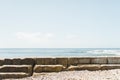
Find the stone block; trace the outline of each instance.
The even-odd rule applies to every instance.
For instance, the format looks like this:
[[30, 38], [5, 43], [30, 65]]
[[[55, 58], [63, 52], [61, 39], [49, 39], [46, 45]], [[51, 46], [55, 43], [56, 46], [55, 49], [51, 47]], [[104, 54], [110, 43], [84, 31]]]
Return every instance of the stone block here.
[[64, 70], [65, 67], [62, 65], [37, 65], [34, 67], [34, 71], [35, 73], [46, 72], [58, 72]]
[[120, 64], [120, 57], [109, 57], [108, 60], [108, 64]]
[[9, 78], [14, 79], [12, 78], [16, 79], [20, 78], [29, 77], [29, 74], [25, 73], [19, 73], [15, 72], [11, 73], [12, 72], [8, 72], [6, 73], [0, 73], [0, 80], [5, 79], [11, 79]]
[[96, 70], [100, 70], [101, 66], [99, 65], [93, 65], [89, 64], [91, 65], [85, 64], [87, 65], [82, 65], [72, 66], [68, 67], [68, 70], [72, 71], [75, 70], [88, 70], [92, 71]]
[[26, 59], [22, 59], [21, 62], [22, 65], [33, 65], [34, 67], [35, 63], [35, 60], [32, 58], [24, 58]]
[[31, 75], [32, 71], [32, 65], [2, 65], [4, 66], [0, 66], [0, 72], [21, 72], [30, 73]]
[[56, 64], [62, 65], [66, 67], [68, 66], [68, 58], [56, 58]]
[[20, 58], [16, 58], [14, 59], [13, 60], [13, 65], [20, 65], [21, 63], [21, 59]]
[[36, 64], [39, 65], [51, 65], [56, 64], [56, 59], [54, 58], [36, 58]]
[[13, 60], [11, 59], [5, 59], [4, 61], [4, 65], [12, 65], [13, 64]]
[[105, 70], [114, 69], [120, 69], [120, 64], [104, 64], [102, 65], [101, 66], [101, 70]]
[[0, 60], [0, 65], [1, 67], [4, 63], [4, 60]]
[[105, 57], [99, 57], [95, 58], [91, 58], [91, 64], [107, 64], [107, 58]]
[[72, 65], [85, 64], [90, 64], [90, 58], [88, 58], [82, 57], [84, 58], [81, 57], [79, 58], [68, 58], [68, 64], [69, 66]]

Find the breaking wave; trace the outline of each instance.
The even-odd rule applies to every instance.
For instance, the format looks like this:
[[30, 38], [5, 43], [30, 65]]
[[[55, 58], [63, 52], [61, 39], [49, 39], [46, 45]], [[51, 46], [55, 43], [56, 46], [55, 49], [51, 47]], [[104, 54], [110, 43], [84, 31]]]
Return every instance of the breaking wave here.
[[102, 54], [100, 55], [105, 54], [111, 54], [120, 55], [120, 50], [89, 50], [91, 51], [86, 51], [86, 53], [95, 54]]

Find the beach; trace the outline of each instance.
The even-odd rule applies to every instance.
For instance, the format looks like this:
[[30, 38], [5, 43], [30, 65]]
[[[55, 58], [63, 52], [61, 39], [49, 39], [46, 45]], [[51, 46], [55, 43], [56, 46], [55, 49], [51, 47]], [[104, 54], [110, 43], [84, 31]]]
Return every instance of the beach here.
[[7, 80], [120, 80], [120, 69], [114, 69], [112, 70], [106, 70], [100, 71], [102, 70], [94, 71], [83, 70], [81, 71], [66, 71], [60, 72], [54, 73], [56, 72], [48, 73], [42, 73], [34, 74], [33, 76], [25, 78], [19, 79], [4, 79]]
[[120, 32], [120, 0], [0, 0], [0, 80], [120, 80], [120, 36], [119, 38]]

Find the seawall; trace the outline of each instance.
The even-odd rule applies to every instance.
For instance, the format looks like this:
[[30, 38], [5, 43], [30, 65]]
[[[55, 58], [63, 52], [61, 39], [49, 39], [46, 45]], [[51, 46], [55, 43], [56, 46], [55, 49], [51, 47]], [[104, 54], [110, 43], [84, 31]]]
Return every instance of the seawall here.
[[21, 58], [5, 59], [1, 59], [0, 62], [0, 78], [20, 78], [27, 77], [31, 76], [36, 73], [47, 72], [58, 72], [63, 71], [80, 70], [101, 70], [116, 69], [120, 69], [120, 57], [56, 57], [54, 58], [49, 57], [45, 58]]

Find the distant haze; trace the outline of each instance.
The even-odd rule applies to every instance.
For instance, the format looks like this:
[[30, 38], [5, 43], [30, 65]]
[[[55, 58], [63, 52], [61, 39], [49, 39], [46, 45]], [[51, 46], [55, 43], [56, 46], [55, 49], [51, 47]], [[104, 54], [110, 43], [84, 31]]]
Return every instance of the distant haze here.
[[120, 48], [120, 0], [0, 0], [0, 48]]

